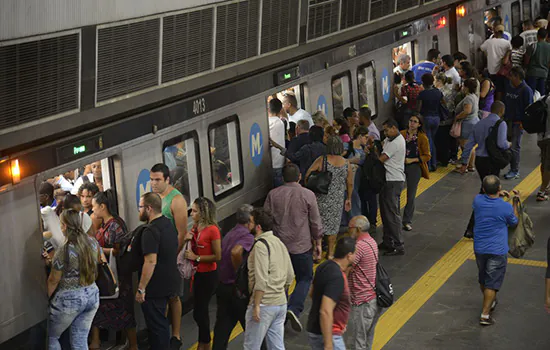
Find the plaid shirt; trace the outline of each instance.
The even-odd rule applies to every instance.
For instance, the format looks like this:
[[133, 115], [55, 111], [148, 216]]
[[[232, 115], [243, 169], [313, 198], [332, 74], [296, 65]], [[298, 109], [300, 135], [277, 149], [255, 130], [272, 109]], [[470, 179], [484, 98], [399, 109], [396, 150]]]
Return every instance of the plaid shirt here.
[[422, 86], [419, 85], [415, 83], [411, 83], [413, 84], [407, 84], [402, 86], [401, 89], [401, 96], [406, 97], [407, 97], [407, 108], [412, 110], [416, 110], [417, 98], [419, 94], [423, 89]]

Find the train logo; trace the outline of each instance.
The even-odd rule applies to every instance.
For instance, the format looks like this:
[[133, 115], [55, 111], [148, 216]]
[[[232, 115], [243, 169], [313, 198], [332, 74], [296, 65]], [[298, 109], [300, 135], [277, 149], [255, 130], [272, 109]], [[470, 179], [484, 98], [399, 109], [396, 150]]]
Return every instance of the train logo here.
[[136, 204], [139, 209], [139, 201], [142, 195], [146, 193], [151, 191], [150, 173], [148, 169], [142, 169], [139, 174], [137, 179], [136, 190]]
[[324, 95], [320, 95], [318, 98], [317, 103], [317, 110], [322, 111], [326, 117], [328, 114], [327, 105], [327, 101]]
[[384, 68], [382, 74], [382, 85], [383, 99], [386, 104], [389, 101], [390, 97], [390, 85], [388, 69]]
[[263, 138], [262, 133], [260, 127], [257, 123], [254, 123], [250, 130], [249, 139], [249, 143], [250, 155], [253, 163], [257, 168], [261, 164], [263, 156]]

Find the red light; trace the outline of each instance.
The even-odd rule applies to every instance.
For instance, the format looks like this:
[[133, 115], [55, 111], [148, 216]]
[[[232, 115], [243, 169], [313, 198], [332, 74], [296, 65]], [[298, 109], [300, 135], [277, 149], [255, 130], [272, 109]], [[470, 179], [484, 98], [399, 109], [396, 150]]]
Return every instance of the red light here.
[[437, 22], [438, 26], [436, 27], [440, 28], [445, 27], [447, 23], [446, 17], [442, 17], [440, 18], [439, 18]]

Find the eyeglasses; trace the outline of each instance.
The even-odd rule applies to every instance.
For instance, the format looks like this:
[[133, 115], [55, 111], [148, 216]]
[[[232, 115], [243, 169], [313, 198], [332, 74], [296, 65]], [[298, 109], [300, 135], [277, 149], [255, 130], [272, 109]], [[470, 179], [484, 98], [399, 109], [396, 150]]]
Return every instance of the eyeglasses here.
[[411, 119], [410, 118], [409, 123], [420, 123], [418, 122], [420, 121]]

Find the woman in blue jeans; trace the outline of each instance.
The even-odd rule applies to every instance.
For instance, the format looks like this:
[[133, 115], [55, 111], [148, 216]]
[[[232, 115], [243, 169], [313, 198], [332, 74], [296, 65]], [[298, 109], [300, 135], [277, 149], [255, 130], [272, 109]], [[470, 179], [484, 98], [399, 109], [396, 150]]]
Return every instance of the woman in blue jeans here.
[[445, 106], [445, 102], [443, 94], [440, 90], [434, 87], [434, 75], [427, 73], [421, 77], [424, 89], [424, 90], [419, 93], [417, 100], [417, 106], [419, 113], [423, 116], [425, 124], [424, 126], [424, 130], [428, 138], [430, 148], [431, 158], [428, 162], [429, 171], [435, 171], [437, 167], [437, 161], [435, 143], [435, 136], [439, 127], [441, 118], [440, 112], [441, 106]]
[[89, 236], [82, 230], [79, 212], [70, 209], [62, 212], [60, 216], [61, 229], [66, 238], [65, 244], [57, 249], [52, 261], [52, 269], [47, 282], [48, 294], [50, 298], [49, 317], [49, 328], [48, 341], [50, 350], [61, 350], [59, 339], [64, 331], [69, 328], [71, 349], [88, 349], [88, 336], [94, 316], [99, 306], [99, 290], [95, 283], [98, 259], [100, 255], [99, 245], [95, 239]]

